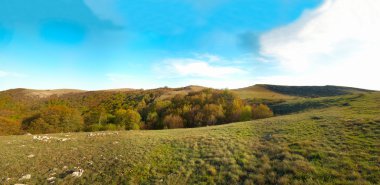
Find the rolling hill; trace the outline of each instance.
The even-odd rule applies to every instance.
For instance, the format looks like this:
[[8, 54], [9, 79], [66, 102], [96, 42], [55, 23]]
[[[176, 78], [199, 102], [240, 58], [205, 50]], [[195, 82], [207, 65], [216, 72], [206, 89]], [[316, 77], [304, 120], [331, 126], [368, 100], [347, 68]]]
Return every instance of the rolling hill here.
[[[335, 96], [357, 93], [375, 92], [374, 91], [356, 88], [336, 86], [285, 86], [262, 84], [256, 85], [238, 89], [232, 89], [230, 90], [238, 94], [241, 98], [246, 99], [287, 100], [299, 98], [302, 97], [309, 98]], [[183, 95], [193, 92], [197, 92], [210, 88], [194, 85], [184, 87], [176, 88], [163, 87], [165, 88], [150, 89], [146, 90], [140, 89], [133, 89], [129, 88], [89, 91], [74, 89], [59, 89], [45, 90], [25, 89], [21, 88], [17, 89], [12, 89], [4, 91], [0, 91], [0, 94], [7, 94], [19, 98], [27, 97], [36, 98], [47, 98], [53, 96], [78, 95], [82, 96], [88, 94], [115, 93], [143, 92], [144, 91], [161, 92], [162, 99], [171, 98], [178, 94]]]
[[258, 120], [209, 127], [152, 131], [118, 131], [83, 133], [69, 133], [40, 135], [0, 136], [0, 184], [132, 184], [380, 184], [380, 92], [360, 92], [359, 94], [348, 92], [343, 95], [314, 98], [302, 97], [283, 102], [291, 105], [297, 102], [312, 101], [327, 105], [322, 107], [305, 109], [287, 115]]

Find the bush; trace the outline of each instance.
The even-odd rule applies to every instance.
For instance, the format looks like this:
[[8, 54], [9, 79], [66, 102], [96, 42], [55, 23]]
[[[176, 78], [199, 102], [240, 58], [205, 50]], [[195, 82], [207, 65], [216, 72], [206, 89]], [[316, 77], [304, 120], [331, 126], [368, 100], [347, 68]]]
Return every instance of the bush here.
[[115, 131], [116, 130], [123, 130], [124, 128], [125, 127], [114, 124], [107, 124], [103, 126], [105, 130]]
[[98, 124], [94, 124], [89, 126], [86, 128], [86, 131], [90, 132], [103, 131], [105, 130], [103, 126], [104, 125]]
[[258, 106], [254, 106], [252, 110], [252, 115], [254, 119], [259, 119], [272, 117], [273, 115], [273, 113], [268, 106], [263, 104], [259, 104]]

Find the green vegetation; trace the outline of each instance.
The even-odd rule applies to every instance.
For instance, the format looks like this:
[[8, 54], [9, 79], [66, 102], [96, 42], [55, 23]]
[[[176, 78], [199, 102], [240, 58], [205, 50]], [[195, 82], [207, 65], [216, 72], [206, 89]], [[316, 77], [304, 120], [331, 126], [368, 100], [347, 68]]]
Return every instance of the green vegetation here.
[[29, 132], [34, 134], [37, 133], [52, 133], [63, 132], [80, 131], [83, 127], [83, 120], [80, 114], [76, 109], [72, 109], [68, 107], [64, 106], [50, 106], [45, 108], [35, 115], [31, 117], [24, 120], [22, 124], [23, 130], [27, 130]]
[[289, 100], [297, 98], [296, 96], [292, 96], [285, 94], [278, 93], [267, 88], [266, 85], [255, 85], [249, 87], [233, 90], [233, 91], [237, 93], [241, 98], [246, 99], [264, 100], [271, 101], [285, 100]]
[[275, 114], [280, 115], [284, 115], [307, 110], [319, 108], [324, 108], [334, 106], [349, 106], [349, 102], [353, 100], [357, 99], [363, 96], [363, 94], [350, 94], [352, 95], [335, 96], [331, 97], [313, 98], [308, 98], [304, 99], [304, 98], [286, 101], [287, 102], [273, 103], [269, 103], [269, 105]]
[[282, 94], [293, 96], [306, 97], [322, 97], [335, 96], [344, 95], [352, 93], [365, 92], [370, 92], [372, 91], [362, 89], [346, 87], [332, 86], [289, 86], [267, 85], [260, 85], [265, 87], [265, 89]]
[[[42, 98], [30, 96], [30, 94], [23, 94], [24, 90], [11, 90], [0, 93], [0, 105], [1, 109], [0, 116], [10, 120], [0, 124], [7, 124], [0, 133], [3, 135], [28, 132], [32, 134], [87, 131], [124, 130], [155, 129], [190, 128], [205, 126], [224, 124], [239, 121], [245, 121], [273, 116], [272, 111], [265, 105], [256, 104], [242, 99], [236, 94], [228, 90], [215, 90], [192, 86], [183, 89], [181, 88], [173, 90], [167, 88], [143, 91], [144, 90], [86, 92], [70, 90], [69, 92], [77, 92], [67, 94], [53, 95]], [[11, 120], [14, 124], [9, 126]]]
[[[326, 98], [331, 100], [328, 105], [317, 109], [310, 107], [299, 113], [251, 121], [215, 126], [187, 129], [181, 129], [137, 131], [123, 131], [84, 133], [54, 134], [39, 136], [24, 135], [20, 136], [0, 136], [0, 184], [48, 184], [54, 181], [55, 184], [312, 184], [380, 184], [380, 93], [374, 92], [361, 95], [350, 95]], [[154, 122], [161, 113], [161, 108], [156, 108], [154, 113], [150, 112], [148, 120]], [[217, 106], [208, 106], [207, 111], [219, 112]], [[178, 120], [178, 114], [168, 114], [168, 119]], [[163, 102], [158, 107], [167, 107], [167, 103]], [[322, 97], [314, 100], [326, 103]], [[239, 101], [230, 105], [231, 107], [239, 105]], [[232, 115], [237, 111], [225, 112]], [[107, 113], [101, 116], [109, 119]], [[241, 112], [247, 112], [248, 108], [244, 108]]]

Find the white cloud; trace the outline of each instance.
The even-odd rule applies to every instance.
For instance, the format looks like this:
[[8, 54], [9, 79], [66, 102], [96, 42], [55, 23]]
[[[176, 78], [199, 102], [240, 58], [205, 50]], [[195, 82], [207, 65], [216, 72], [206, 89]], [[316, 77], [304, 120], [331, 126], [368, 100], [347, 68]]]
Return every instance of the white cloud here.
[[376, 89], [380, 89], [380, 82], [378, 84], [380, 64], [380, 1], [376, 0], [326, 0], [322, 6], [316, 10], [305, 12], [303, 16], [297, 21], [289, 25], [272, 31], [263, 35], [260, 40], [261, 44], [261, 54], [265, 57], [271, 58], [279, 62], [281, 67], [289, 74], [280, 78], [275, 77], [265, 78], [269, 81], [276, 79], [288, 84], [331, 84], [353, 86]]
[[190, 77], [211, 78], [225, 78], [229, 77], [233, 75], [240, 75], [245, 73], [245, 71], [237, 67], [219, 64], [215, 64], [215, 62], [222, 62], [222, 59], [220, 57], [213, 55], [207, 54], [205, 55], [198, 55], [198, 58], [178, 58], [166, 59], [161, 62], [159, 66], [156, 66], [156, 70], [160, 75], [160, 76], [173, 78], [184, 77]]

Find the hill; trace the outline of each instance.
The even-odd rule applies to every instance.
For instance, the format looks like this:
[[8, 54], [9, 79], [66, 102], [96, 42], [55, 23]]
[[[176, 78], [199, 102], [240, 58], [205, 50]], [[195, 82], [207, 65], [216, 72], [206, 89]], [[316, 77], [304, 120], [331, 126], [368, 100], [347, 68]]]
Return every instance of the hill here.
[[267, 89], [278, 93], [292, 96], [307, 97], [321, 97], [336, 96], [355, 93], [360, 93], [373, 92], [373, 91], [362, 89], [349, 87], [331, 86], [288, 86], [268, 85], [261, 85], [263, 86]]
[[238, 95], [244, 99], [252, 99], [271, 100], [288, 100], [298, 98], [295, 96], [293, 96], [276, 92], [266, 87], [268, 86], [264, 85], [255, 85], [253, 86], [237, 89], [232, 90], [238, 94]]
[[[379, 184], [380, 174], [380, 92], [368, 92], [361, 95], [353, 94], [325, 98], [334, 103], [330, 106], [266, 119], [200, 128], [151, 131], [127, 131], [14, 136], [0, 136], [0, 184], [13, 184], [17, 183], [30, 184], [189, 184]], [[324, 98], [311, 100], [322, 101]]]
[[[292, 113], [314, 108], [322, 108], [338, 104], [333, 97], [354, 94], [368, 93], [373, 91], [345, 87], [329, 86], [290, 86], [256, 85], [245, 88], [229, 90], [220, 90], [199, 86], [190, 86], [179, 88], [162, 88], [145, 90], [141, 89], [117, 89], [94, 91], [87, 91], [68, 89], [48, 90], [14, 89], [0, 92], [0, 119], [3, 120], [0, 124], [5, 126], [0, 130], [0, 135], [9, 134], [21, 134], [26, 132], [41, 133], [62, 132], [84, 130], [90, 131], [103, 130], [117, 130], [125, 128], [134, 129], [161, 129], [173, 127], [192, 127], [207, 126], [261, 118], [273, 115], [271, 108], [275, 115], [280, 115]], [[58, 120], [75, 121], [66, 124]], [[129, 120], [131, 115], [135, 116], [134, 121]], [[126, 124], [133, 124], [127, 127]]]
[[233, 90], [237, 93], [243, 98], [247, 99], [251, 98], [267, 100], [287, 100], [299, 98], [313, 98], [322, 97], [337, 96], [342, 95], [359, 93], [374, 92], [374, 91], [356, 88], [336, 86], [283, 86], [277, 85], [260, 84], [244, 88]]
[[[236, 92], [241, 98], [246, 99], [251, 98], [273, 100], [285, 100], [294, 99], [298, 97], [319, 97], [336, 96], [355, 93], [375, 92], [374, 91], [356, 88], [336, 86], [285, 86], [262, 84], [256, 85], [238, 89], [231, 89], [231, 91]], [[92, 91], [88, 91], [75, 89], [63, 89], [41, 90], [18, 88], [20, 89], [13, 89], [4, 91], [0, 91], [0, 95], [6, 93], [16, 97], [22, 97], [47, 98], [53, 96], [62, 96], [70, 94], [71, 95], [79, 94], [80, 95], [102, 93], [106, 92], [111, 93], [121, 93], [138, 92], [145, 91], [142, 89], [135, 89], [127, 88]], [[197, 92], [211, 88], [193, 85], [184, 87], [174, 88], [165, 87], [161, 88], [144, 90], [146, 91], [157, 92], [161, 92], [162, 99], [170, 98], [176, 95], [185, 95], [191, 92]]]

